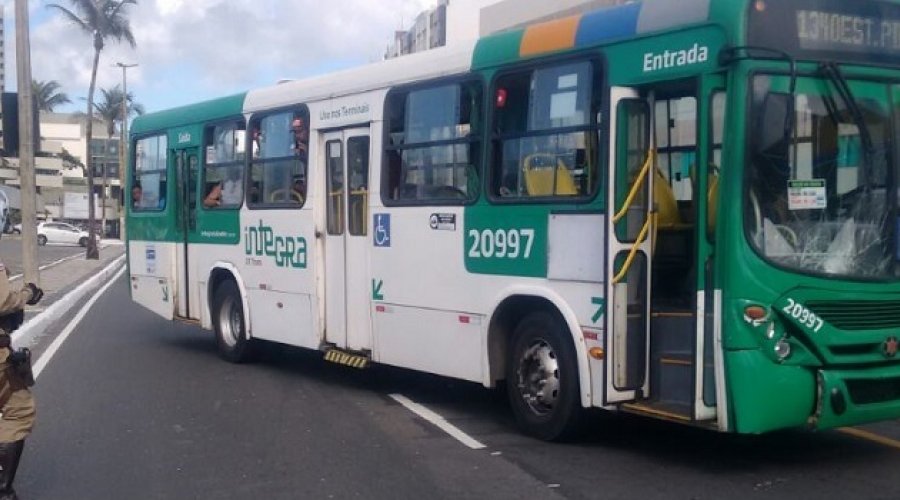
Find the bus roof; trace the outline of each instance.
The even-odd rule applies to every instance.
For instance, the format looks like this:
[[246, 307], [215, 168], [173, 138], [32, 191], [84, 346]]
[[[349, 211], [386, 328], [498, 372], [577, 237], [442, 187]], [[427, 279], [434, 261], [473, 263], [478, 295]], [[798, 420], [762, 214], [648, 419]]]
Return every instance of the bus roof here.
[[[645, 0], [619, 6], [604, 8], [591, 12], [540, 23], [482, 38], [478, 43], [474, 55], [473, 68], [477, 69], [514, 62], [532, 57], [559, 51], [583, 48], [634, 37], [638, 35], [702, 23], [709, 20], [712, 0]], [[745, 5], [747, 0], [726, 0], [731, 4]]]
[[204, 121], [212, 121], [242, 115], [246, 92], [235, 95], [224, 97], [189, 105], [147, 114], [135, 118], [130, 132], [135, 135], [139, 135], [150, 132], [162, 130], [172, 127], [177, 127]]
[[[531, 25], [485, 37], [479, 40], [473, 58], [473, 69], [483, 69], [562, 51], [594, 47], [661, 32], [678, 30], [704, 24], [715, 24], [725, 33], [727, 44], [748, 45], [748, 19], [752, 17], [762, 20], [762, 29], [755, 32], [756, 38], [795, 36], [797, 28], [795, 15], [799, 12], [835, 14], [843, 20], [866, 22], [882, 18], [900, 22], [896, 7], [900, 0], [856, 0], [849, 2], [842, 0], [640, 0], [628, 4], [600, 9], [591, 12]], [[883, 40], [867, 40], [867, 49], [878, 49]], [[848, 49], [839, 42], [828, 47], [837, 50]], [[896, 45], [893, 26], [887, 32]]]
[[473, 44], [460, 44], [455, 46], [443, 47], [386, 60], [360, 67], [300, 80], [286, 82], [248, 92], [244, 110], [249, 112], [286, 106], [302, 102], [308, 102], [339, 97], [359, 92], [385, 88], [414, 81], [469, 72], [473, 49]]

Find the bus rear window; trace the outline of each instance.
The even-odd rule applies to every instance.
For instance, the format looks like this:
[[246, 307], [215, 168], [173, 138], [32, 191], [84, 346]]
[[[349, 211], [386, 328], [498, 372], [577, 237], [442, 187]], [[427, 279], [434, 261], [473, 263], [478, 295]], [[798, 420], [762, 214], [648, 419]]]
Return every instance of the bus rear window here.
[[596, 117], [599, 112], [599, 101], [593, 98], [593, 91], [597, 86], [597, 77], [589, 61], [557, 65], [504, 75], [498, 79], [494, 89], [494, 134], [492, 162], [492, 195], [504, 199], [535, 197], [584, 197], [593, 193], [597, 185], [598, 142]]

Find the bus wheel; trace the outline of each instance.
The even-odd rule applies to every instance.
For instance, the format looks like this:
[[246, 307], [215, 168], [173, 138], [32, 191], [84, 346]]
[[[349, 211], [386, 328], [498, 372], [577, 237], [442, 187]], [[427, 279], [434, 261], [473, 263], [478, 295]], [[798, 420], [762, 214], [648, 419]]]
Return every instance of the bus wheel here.
[[555, 316], [545, 311], [530, 313], [517, 325], [507, 365], [507, 391], [512, 409], [518, 423], [525, 433], [544, 440], [554, 441], [572, 438], [578, 433], [584, 412], [581, 406], [576, 355], [567, 330]]
[[247, 360], [250, 353], [250, 340], [247, 338], [243, 307], [238, 287], [235, 282], [230, 280], [222, 283], [215, 291], [213, 301], [212, 318], [217, 339], [218, 352], [222, 358], [230, 362], [239, 363]]

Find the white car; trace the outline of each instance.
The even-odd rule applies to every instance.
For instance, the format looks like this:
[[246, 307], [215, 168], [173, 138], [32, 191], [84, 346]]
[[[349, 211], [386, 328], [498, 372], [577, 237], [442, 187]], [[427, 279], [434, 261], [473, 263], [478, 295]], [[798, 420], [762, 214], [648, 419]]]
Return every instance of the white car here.
[[87, 245], [89, 236], [87, 232], [76, 227], [70, 224], [58, 222], [44, 222], [37, 225], [37, 241], [39, 245], [45, 245], [49, 243], [77, 244], [83, 247]]

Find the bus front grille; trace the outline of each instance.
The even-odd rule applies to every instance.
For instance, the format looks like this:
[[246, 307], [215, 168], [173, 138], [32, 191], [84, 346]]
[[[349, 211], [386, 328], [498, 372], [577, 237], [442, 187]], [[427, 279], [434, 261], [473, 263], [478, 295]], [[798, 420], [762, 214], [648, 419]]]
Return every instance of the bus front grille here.
[[847, 380], [846, 383], [850, 398], [853, 403], [858, 405], [871, 404], [900, 399], [900, 378], [877, 379], [865, 379]]
[[864, 330], [874, 330], [900, 327], [900, 301], [813, 301], [806, 304], [809, 309], [833, 326], [840, 329], [849, 331]]

